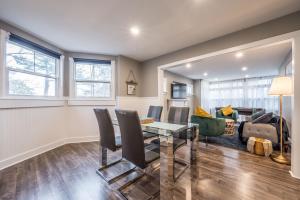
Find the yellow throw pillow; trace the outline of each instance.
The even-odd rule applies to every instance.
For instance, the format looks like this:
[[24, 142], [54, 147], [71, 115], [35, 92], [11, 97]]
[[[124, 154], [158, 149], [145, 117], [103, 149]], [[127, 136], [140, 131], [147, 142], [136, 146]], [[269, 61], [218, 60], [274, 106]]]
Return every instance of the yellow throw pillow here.
[[198, 116], [203, 117], [212, 118], [212, 115], [211, 115], [202, 108], [199, 106], [195, 109], [195, 115]]
[[232, 109], [231, 105], [229, 105], [221, 109], [222, 112], [224, 116], [228, 116], [232, 114], [233, 113], [233, 109]]

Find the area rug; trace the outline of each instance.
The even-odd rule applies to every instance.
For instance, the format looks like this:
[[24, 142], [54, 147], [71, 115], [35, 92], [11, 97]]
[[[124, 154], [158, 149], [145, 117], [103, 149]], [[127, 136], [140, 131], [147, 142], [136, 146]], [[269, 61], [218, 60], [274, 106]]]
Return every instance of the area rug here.
[[[207, 142], [210, 144], [215, 144], [223, 146], [240, 150], [246, 151], [247, 149], [247, 144], [240, 141], [239, 138], [238, 132], [237, 129], [234, 135], [223, 135], [216, 137], [209, 137], [207, 138]], [[200, 136], [200, 141], [205, 142], [206, 142], [205, 138], [204, 136]]]

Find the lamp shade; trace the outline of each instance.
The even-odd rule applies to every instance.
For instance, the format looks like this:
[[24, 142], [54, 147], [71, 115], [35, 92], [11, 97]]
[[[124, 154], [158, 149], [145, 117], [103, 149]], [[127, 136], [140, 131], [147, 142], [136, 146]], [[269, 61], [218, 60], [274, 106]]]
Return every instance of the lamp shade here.
[[280, 95], [289, 96], [293, 94], [293, 91], [292, 78], [287, 76], [283, 76], [281, 77], [277, 77], [272, 80], [272, 82], [271, 87], [269, 91], [269, 95]]

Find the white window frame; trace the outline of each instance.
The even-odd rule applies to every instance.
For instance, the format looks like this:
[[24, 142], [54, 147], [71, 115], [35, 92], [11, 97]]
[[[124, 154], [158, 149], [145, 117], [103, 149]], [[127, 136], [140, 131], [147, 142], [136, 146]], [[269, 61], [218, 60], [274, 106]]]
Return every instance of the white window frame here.
[[[56, 87], [55, 96], [47, 96], [25, 95], [9, 95], [8, 84], [9, 79], [8, 74], [9, 70], [6, 66], [6, 45], [9, 39], [9, 35], [10, 33], [4, 30], [0, 29], [0, 108], [11, 108], [34, 107], [43, 107], [62, 106], [64, 105], [63, 90], [63, 73], [64, 55], [60, 56], [60, 58], [56, 60]], [[16, 69], [15, 71], [22, 72], [23, 70]], [[31, 74], [30, 72], [28, 73], [26, 74]]]
[[68, 104], [71, 105], [95, 105], [95, 106], [99, 105], [104, 106], [102, 105], [109, 106], [115, 106], [116, 104], [116, 97], [115, 93], [116, 89], [116, 65], [114, 60], [111, 60], [111, 70], [112, 74], [111, 87], [111, 96], [106, 98], [107, 97], [77, 97], [76, 95], [76, 91], [75, 68], [76, 63], [74, 62], [74, 58], [70, 57], [69, 60], [69, 99]]

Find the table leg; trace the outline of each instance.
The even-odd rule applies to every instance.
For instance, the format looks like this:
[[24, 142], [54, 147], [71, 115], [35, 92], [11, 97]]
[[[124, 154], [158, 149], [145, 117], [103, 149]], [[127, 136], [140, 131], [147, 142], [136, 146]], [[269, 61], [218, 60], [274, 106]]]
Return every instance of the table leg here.
[[[160, 150], [160, 199], [162, 200], [166, 199], [167, 200], [173, 199], [173, 193], [175, 181], [174, 176], [174, 162], [173, 141], [173, 136], [169, 136], [171, 137], [160, 137], [160, 145], [161, 143]], [[167, 143], [167, 146], [163, 145]]]
[[191, 135], [195, 137], [191, 137], [190, 155], [190, 161], [191, 165], [194, 164], [198, 163], [197, 162], [198, 149], [199, 143], [199, 133], [197, 132], [197, 128], [195, 127], [191, 129], [192, 133], [193, 134]]

